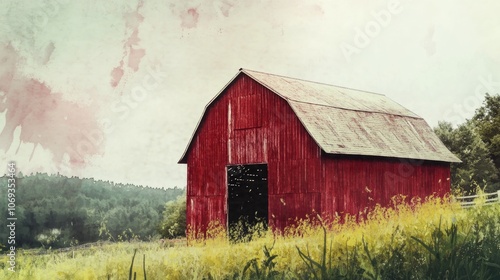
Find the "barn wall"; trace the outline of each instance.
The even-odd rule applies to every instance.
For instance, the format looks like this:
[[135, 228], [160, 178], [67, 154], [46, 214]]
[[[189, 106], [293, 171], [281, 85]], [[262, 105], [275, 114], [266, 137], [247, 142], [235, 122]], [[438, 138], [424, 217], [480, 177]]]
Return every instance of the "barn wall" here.
[[319, 213], [321, 205], [321, 172], [320, 149], [304, 128], [287, 103], [278, 96], [245, 75], [240, 75], [210, 107], [201, 123], [188, 151], [187, 221], [192, 229], [203, 232], [211, 220], [227, 224], [226, 194], [226, 166], [235, 164], [268, 163], [269, 215], [269, 223], [280, 230], [289, 224], [288, 217], [302, 217], [315, 211]]
[[376, 157], [323, 155], [319, 147], [309, 135], [287, 103], [277, 95], [242, 73], [210, 106], [200, 124], [187, 154], [188, 172], [187, 195], [187, 223], [192, 230], [204, 232], [211, 220], [227, 225], [227, 193], [226, 166], [237, 164], [268, 163], [269, 221], [274, 228], [282, 229], [292, 222], [290, 218], [301, 218], [308, 214], [317, 213], [328, 215], [347, 213], [355, 214], [378, 203], [388, 206], [393, 196], [400, 194], [410, 197], [417, 196], [424, 197], [434, 193], [442, 195], [450, 190], [450, 171], [448, 163], [426, 162], [410, 162], [402, 160]]
[[226, 191], [220, 186], [225, 185], [226, 180], [225, 169], [227, 162], [227, 106], [223, 106], [227, 101], [226, 97], [219, 100], [221, 106], [217, 106], [212, 110], [208, 110], [191, 145], [187, 160], [188, 164], [187, 169], [187, 225], [197, 232], [205, 232], [210, 220], [225, 223], [225, 199]]
[[390, 205], [392, 197], [396, 195], [405, 195], [408, 200], [417, 196], [423, 198], [433, 194], [442, 196], [450, 191], [450, 170], [449, 163], [443, 163], [402, 159], [394, 159], [325, 155], [322, 166], [322, 175], [324, 179], [324, 196], [322, 196], [322, 206], [323, 214], [330, 215], [336, 213], [344, 213], [357, 214], [367, 207], [373, 207], [377, 203], [385, 206]]

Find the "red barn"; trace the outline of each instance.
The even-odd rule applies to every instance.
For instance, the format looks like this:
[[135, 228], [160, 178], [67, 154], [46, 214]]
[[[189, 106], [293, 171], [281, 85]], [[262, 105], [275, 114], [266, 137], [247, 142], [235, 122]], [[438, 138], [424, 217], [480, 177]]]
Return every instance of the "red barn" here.
[[251, 222], [256, 218], [266, 221], [275, 229], [282, 229], [297, 219], [315, 213], [330, 215], [346, 213], [356, 214], [376, 204], [387, 205], [393, 196], [401, 194], [410, 197], [425, 197], [433, 194], [442, 195], [450, 191], [450, 163], [460, 161], [442, 143], [423, 119], [384, 95], [242, 69], [208, 104], [179, 163], [187, 163], [187, 224], [193, 231], [204, 232], [210, 222], [216, 221], [229, 226], [243, 216]]

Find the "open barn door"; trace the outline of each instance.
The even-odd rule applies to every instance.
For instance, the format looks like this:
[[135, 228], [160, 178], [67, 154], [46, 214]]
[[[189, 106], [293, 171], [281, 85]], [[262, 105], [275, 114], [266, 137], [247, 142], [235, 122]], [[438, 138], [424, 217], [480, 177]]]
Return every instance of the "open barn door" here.
[[250, 165], [233, 165], [227, 167], [227, 171], [228, 195], [227, 199], [228, 211], [228, 221], [229, 237], [233, 240], [245, 238], [250, 233], [250, 229], [254, 227], [257, 223], [262, 222], [265, 228], [267, 228], [268, 218], [268, 193], [267, 174], [268, 176], [267, 164], [252, 164]]

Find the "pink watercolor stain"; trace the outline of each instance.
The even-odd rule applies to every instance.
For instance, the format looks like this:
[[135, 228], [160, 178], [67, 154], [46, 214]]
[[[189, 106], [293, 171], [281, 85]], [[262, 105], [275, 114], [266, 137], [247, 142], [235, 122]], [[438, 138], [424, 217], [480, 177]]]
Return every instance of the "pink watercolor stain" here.
[[194, 28], [197, 26], [199, 15], [198, 11], [194, 8], [191, 8], [184, 12], [180, 15], [181, 21], [181, 27], [186, 28]]
[[[115, 88], [117, 87], [127, 73], [130, 73], [129, 69], [133, 72], [138, 72], [140, 63], [146, 53], [145, 49], [140, 48], [139, 44], [140, 40], [139, 35], [139, 27], [144, 19], [143, 15], [139, 11], [143, 5], [143, 1], [140, 1], [135, 11], [125, 14], [124, 18], [127, 29], [130, 33], [129, 37], [125, 40], [123, 48], [124, 49], [123, 54], [118, 66], [113, 69], [110, 74], [111, 78], [111, 86]], [[127, 65], [128, 69], [124, 66]]]
[[0, 46], [0, 59], [2, 63], [0, 69], [0, 101], [0, 112], [5, 113], [6, 123], [0, 134], [0, 148], [7, 152], [14, 141], [14, 132], [17, 128], [21, 128], [20, 143], [33, 143], [35, 146], [31, 155], [33, 158], [33, 153], [38, 145], [52, 152], [54, 162], [58, 164], [62, 163], [66, 153], [69, 157], [70, 167], [84, 167], [90, 156], [102, 154], [101, 149], [104, 140], [104, 136], [95, 117], [95, 109], [91, 106], [83, 106], [64, 100], [61, 93], [55, 93], [45, 84], [35, 79], [22, 76], [17, 68], [22, 59], [10, 44], [5, 46]]
[[138, 31], [139, 30], [135, 29], [128, 41], [127, 39], [126, 45], [129, 49], [128, 63], [128, 67], [132, 69], [134, 72], [138, 71], [140, 62], [145, 55], [145, 50], [140, 48], [136, 48], [135, 46], [137, 45], [140, 40], [138, 36]]
[[214, 4], [218, 10], [224, 17], [228, 17], [231, 9], [233, 8], [233, 4], [230, 3], [226, 1], [219, 1]]
[[120, 65], [114, 68], [111, 73], [111, 83], [112, 87], [116, 87], [118, 85], [124, 74], [123, 63], [123, 59], [121, 62], [120, 60]]
[[54, 43], [52, 42], [50, 42], [46, 47], [44, 51], [41, 55], [41, 61], [43, 65], [46, 65], [50, 60], [53, 53], [55, 49]]

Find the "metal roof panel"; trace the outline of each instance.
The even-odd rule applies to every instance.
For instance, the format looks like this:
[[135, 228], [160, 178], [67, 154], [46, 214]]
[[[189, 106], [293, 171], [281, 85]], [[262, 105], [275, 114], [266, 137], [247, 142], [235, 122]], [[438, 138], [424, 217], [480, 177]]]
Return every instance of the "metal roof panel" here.
[[448, 150], [423, 119], [396, 115], [389, 115], [385, 113], [354, 111], [298, 102], [289, 101], [290, 105], [309, 133], [326, 153], [335, 154], [361, 155], [417, 159], [448, 162], [459, 162], [460, 160]]

